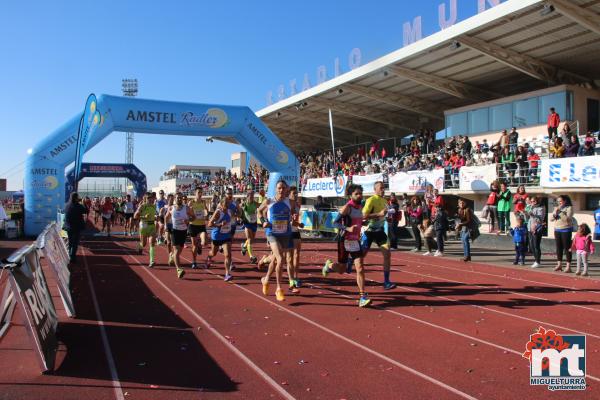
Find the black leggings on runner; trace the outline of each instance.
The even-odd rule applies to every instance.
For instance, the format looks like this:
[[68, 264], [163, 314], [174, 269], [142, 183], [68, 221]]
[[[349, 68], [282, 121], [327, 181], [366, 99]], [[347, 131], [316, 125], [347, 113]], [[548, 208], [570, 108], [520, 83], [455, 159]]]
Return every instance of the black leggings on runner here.
[[572, 246], [572, 232], [564, 232], [556, 231], [554, 232], [556, 248], [556, 253], [557, 261], [562, 261], [564, 252], [566, 257], [566, 262], [571, 263], [572, 259], [571, 244]]

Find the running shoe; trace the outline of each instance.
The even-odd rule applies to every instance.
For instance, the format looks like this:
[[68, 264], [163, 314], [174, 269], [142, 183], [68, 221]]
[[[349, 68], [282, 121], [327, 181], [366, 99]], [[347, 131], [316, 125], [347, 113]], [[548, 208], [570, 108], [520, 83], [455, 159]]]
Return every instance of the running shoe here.
[[149, 268], [153, 268], [155, 264], [154, 261], [150, 261], [148, 267]]
[[434, 254], [434, 257], [438, 257], [443, 256], [443, 253], [438, 250], [438, 252], [437, 250]]
[[229, 269], [230, 271], [234, 271], [235, 267], [236, 268], [234, 264], [232, 262]]
[[385, 282], [383, 285], [384, 290], [391, 290], [396, 288], [398, 286], [394, 283], [390, 282]]
[[180, 279], [182, 279], [183, 278], [185, 274], [185, 270], [182, 268], [177, 268], [176, 273], [177, 273], [177, 277]]
[[366, 307], [370, 305], [371, 303], [371, 299], [368, 298], [366, 294], [361, 296], [358, 302], [359, 307]]
[[192, 262], [191, 267], [193, 269], [197, 269], [198, 267], [196, 262]]
[[241, 248], [241, 252], [242, 256], [245, 256], [247, 252], [246, 246], [244, 245], [242, 245]]
[[535, 262], [531, 265], [531, 268], [540, 268], [541, 266], [539, 263]]
[[275, 293], [277, 301], [284, 301], [285, 299], [284, 291], [280, 288], [278, 288]]
[[295, 281], [294, 279], [295, 286], [296, 288], [300, 288], [302, 287], [302, 283], [300, 279], [296, 279]]
[[174, 258], [172, 254], [170, 252], [168, 260], [168, 266], [171, 266], [173, 264], [174, 260]]
[[424, 253], [423, 252], [423, 256], [430, 256], [431, 254], [432, 253], [428, 251]]
[[258, 262], [258, 261], [257, 257], [253, 256], [251, 257], [250, 258], [250, 264], [257, 264]]
[[421, 250], [417, 248], [416, 248], [414, 248], [409, 251], [413, 252], [417, 252]]
[[300, 292], [300, 291], [295, 285], [291, 285], [288, 290], [289, 290], [290, 293], [295, 294], [301, 293]]
[[207, 259], [207, 260], [204, 266], [205, 269], [209, 269], [211, 266], [212, 259], [211, 261], [211, 259]]
[[322, 269], [322, 273], [323, 277], [327, 277], [331, 270], [330, 265], [331, 267], [332, 262], [329, 258], [328, 261], [327, 259], [324, 266]]
[[230, 274], [226, 274], [224, 277], [224, 281], [227, 282], [229, 282], [233, 280], [233, 276]]
[[269, 282], [265, 280], [265, 277], [261, 278], [262, 287], [262, 291], [263, 295], [267, 296], [269, 292]]

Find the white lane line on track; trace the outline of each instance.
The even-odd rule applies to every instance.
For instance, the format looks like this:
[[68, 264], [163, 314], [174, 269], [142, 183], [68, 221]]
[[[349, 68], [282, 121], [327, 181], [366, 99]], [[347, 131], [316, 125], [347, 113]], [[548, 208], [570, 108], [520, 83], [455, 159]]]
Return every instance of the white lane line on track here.
[[[344, 336], [302, 315], [281, 306], [282, 305], [257, 294], [246, 288], [234, 283], [232, 285], [252, 295], [265, 302], [275, 306], [280, 309], [316, 327], [344, 341], [392, 364], [406, 371], [445, 389], [465, 399], [476, 400], [476, 398], [449, 385], [434, 378], [397, 361], [366, 346], [347, 338]], [[222, 276], [208, 269], [207, 272], [216, 276]], [[180, 257], [188, 262], [192, 261], [184, 257]], [[237, 258], [232, 256], [232, 259], [240, 260]]]
[[274, 389], [284, 398], [290, 400], [294, 400], [296, 399], [264, 371], [253, 362], [242, 352], [238, 348], [234, 346], [220, 333], [213, 327], [190, 306], [178, 296], [166, 285], [146, 268], [140, 261], [129, 252], [128, 256], [141, 266], [143, 271], [155, 281], [164, 289], [186, 309], [220, 341], [230, 350], [235, 354], [254, 371], [260, 376]]
[[[380, 309], [382, 310], [426, 325], [438, 329], [490, 346], [516, 355], [521, 356], [521, 352], [485, 340], [470, 336], [466, 334], [426, 321], [402, 313], [387, 309]], [[311, 286], [334, 293], [342, 297], [352, 299], [352, 297], [338, 293], [332, 290], [320, 287], [317, 285], [311, 284]], [[600, 381], [600, 378], [587, 374], [586, 375], [587, 377], [596, 381]], [[402, 287], [408, 290], [421, 294], [426, 294], [422, 292], [406, 287]], [[232, 254], [232, 259], [245, 263], [245, 260], [242, 260]], [[444, 298], [454, 302], [462, 303], [461, 301], [449, 298]], [[315, 253], [325, 256], [330, 256], [315, 250]], [[182, 259], [190, 262], [192, 261], [182, 256]], [[432, 297], [442, 297], [429, 294], [426, 295]], [[374, 280], [367, 279], [370, 281], [376, 283], [381, 283]], [[506, 314], [512, 317], [520, 317], [510, 314]], [[555, 326], [557, 325], [545, 323], [546, 325]], [[405, 272], [401, 270], [397, 270], [395, 271]]]
[[[522, 357], [522, 352], [478, 338], [432, 323], [409, 315], [385, 308], [377, 307], [372, 307], [379, 310], [391, 313], [428, 326], [474, 341], [511, 353]], [[324, 290], [342, 297], [350, 299], [354, 299], [350, 296], [339, 293], [334, 290], [325, 288], [314, 284], [309, 285], [320, 290]], [[586, 377], [596, 381], [600, 381], [600, 378], [590, 375], [586, 372]], [[381, 283], [373, 280], [368, 280], [372, 282]]]
[[[514, 280], [533, 283], [540, 285], [540, 282], [533, 281], [525, 279], [499, 275], [479, 271], [456, 268], [424, 262], [414, 257], [408, 258], [407, 262], [413, 262], [428, 266], [461, 272], [465, 272], [482, 275], [492, 276], [498, 278]], [[578, 288], [570, 288], [550, 283], [544, 283], [544, 285], [564, 289], [565, 293], [582, 290], [586, 293], [600, 293], [596, 291]], [[542, 299], [554, 302], [558, 302], [556, 301], [516, 292], [506, 291], [507, 292], [537, 299]], [[572, 305], [572, 306], [586, 309], [600, 313], [600, 309], [592, 308], [579, 305]], [[559, 300], [558, 303], [562, 303]]]
[[[538, 320], [506, 312], [483, 306], [473, 304], [463, 301], [439, 295], [436, 295], [411, 288], [406, 286], [398, 285], [398, 287], [421, 295], [425, 295], [430, 297], [439, 298], [485, 310], [515, 318], [525, 320], [539, 324], [554, 327], [600, 339], [600, 336], [590, 333], [567, 327], [545, 321]], [[443, 278], [439, 278], [433, 275], [428, 275], [415, 273], [404, 270], [400, 270], [392, 268], [393, 271], [415, 275], [422, 277], [439, 279], [444, 281], [453, 282], [458, 282], [460, 281], [450, 280]], [[330, 257], [330, 255], [316, 251], [312, 252], [326, 257]]]
[[112, 381], [111, 382], [114, 390], [115, 396], [117, 400], [124, 400], [124, 397], [120, 381], [118, 375], [115, 362], [112, 353], [105, 327], [105, 324], [100, 309], [90, 272], [84, 247], [81, 248], [88, 282], [90, 289], [95, 310], [98, 321], [97, 322], [100, 327], [100, 332], [106, 358], [107, 363], [109, 368]]
[[[494, 343], [459, 332], [452, 329], [441, 326], [415, 317], [392, 310], [378, 307], [375, 307], [380, 310], [391, 313], [437, 329], [481, 343], [522, 357], [522, 352]], [[328, 289], [311, 283], [310, 285], [321, 290], [325, 290], [329, 292], [348, 299], [354, 299], [350, 296], [339, 293], [334, 290]], [[600, 378], [590, 375], [586, 373], [586, 377], [600, 382]], [[368, 278], [367, 280], [374, 283], [382, 284], [382, 283]], [[238, 258], [232, 255], [232, 258], [239, 260]], [[322, 254], [324, 253], [316, 252], [318, 254]], [[440, 296], [432, 296], [436, 298]]]

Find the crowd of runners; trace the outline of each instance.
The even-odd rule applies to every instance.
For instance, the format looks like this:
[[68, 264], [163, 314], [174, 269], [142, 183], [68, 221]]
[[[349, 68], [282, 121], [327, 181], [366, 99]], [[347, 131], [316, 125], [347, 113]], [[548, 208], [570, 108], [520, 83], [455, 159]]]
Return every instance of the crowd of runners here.
[[[297, 188], [282, 181], [277, 183], [274, 197], [268, 199], [262, 190], [257, 197], [251, 189], [243, 199], [234, 199], [232, 189], [227, 189], [221, 199], [204, 200], [202, 188], [197, 188], [192, 198], [181, 193], [171, 194], [147, 192], [140, 201], [128, 195], [122, 198], [82, 199], [89, 215], [107, 236], [111, 236], [111, 227], [116, 224], [124, 227], [123, 235], [132, 237], [138, 234], [137, 250], [140, 255], [147, 251], [149, 258], [148, 268], [155, 266], [155, 246], [162, 244], [166, 245], [169, 253], [168, 266], [174, 265], [178, 279], [184, 278], [186, 271], [180, 257], [185, 247], [190, 247], [192, 256], [191, 269], [211, 268], [214, 259], [222, 253], [224, 269], [224, 282], [232, 282], [235, 269], [232, 259], [232, 243], [238, 227], [243, 227], [245, 237], [241, 246], [242, 255], [248, 257], [248, 262], [260, 269], [266, 267], [266, 273], [261, 279], [263, 295], [269, 295], [271, 281], [274, 274], [276, 284], [274, 293], [278, 301], [285, 301], [284, 282], [284, 272], [287, 272], [288, 291], [292, 294], [299, 293], [302, 285], [300, 275], [300, 261], [302, 248], [300, 230], [304, 227], [300, 220], [300, 200]], [[378, 181], [375, 185], [375, 194], [363, 202], [363, 188], [358, 185], [349, 185], [346, 192], [349, 201], [341, 208], [336, 224], [339, 231], [337, 243], [338, 261], [327, 260], [321, 272], [325, 278], [332, 272], [349, 273], [355, 270], [359, 296], [358, 304], [362, 308], [372, 303], [365, 291], [364, 258], [373, 243], [377, 244], [383, 255], [384, 289], [389, 290], [397, 287], [390, 279], [390, 256], [389, 241], [384, 228], [388, 207], [384, 195], [384, 184]], [[256, 234], [259, 227], [264, 230], [270, 253], [263, 256], [259, 262], [253, 247], [256, 241]], [[203, 255], [203, 248], [208, 246], [208, 251]]]

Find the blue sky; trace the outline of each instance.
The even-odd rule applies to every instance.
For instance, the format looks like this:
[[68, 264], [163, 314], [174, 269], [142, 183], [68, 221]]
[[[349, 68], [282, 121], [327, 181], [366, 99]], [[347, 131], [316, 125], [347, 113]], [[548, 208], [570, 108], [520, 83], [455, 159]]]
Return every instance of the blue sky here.
[[[295, 78], [300, 88], [304, 73], [308, 73], [314, 86], [317, 66], [325, 65], [332, 78], [334, 58], [340, 57], [342, 72], [348, 72], [348, 55], [353, 47], [361, 48], [363, 64], [403, 46], [402, 23], [422, 15], [423, 37], [438, 31], [438, 5], [451, 0], [391, 1], [323, 0], [285, 1], [125, 1], [58, 1], [4, 2], [0, 14], [0, 52], [3, 56], [0, 65], [0, 137], [3, 143], [0, 161], [0, 178], [8, 177], [9, 190], [21, 189], [26, 150], [82, 109], [89, 93], [121, 94], [121, 78], [134, 77], [140, 81], [140, 97], [205, 103], [244, 104], [257, 111], [266, 105], [266, 93]], [[206, 143], [204, 138], [172, 137], [138, 134], [136, 138], [135, 162], [147, 175], [150, 185], [156, 183], [160, 174], [173, 164], [221, 165], [229, 166], [230, 154], [242, 148], [222, 143]], [[101, 162], [123, 162], [125, 155], [125, 135], [116, 131], [85, 155], [84, 161]], [[477, 13], [477, 0], [458, 0], [458, 22]]]

